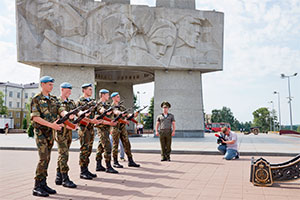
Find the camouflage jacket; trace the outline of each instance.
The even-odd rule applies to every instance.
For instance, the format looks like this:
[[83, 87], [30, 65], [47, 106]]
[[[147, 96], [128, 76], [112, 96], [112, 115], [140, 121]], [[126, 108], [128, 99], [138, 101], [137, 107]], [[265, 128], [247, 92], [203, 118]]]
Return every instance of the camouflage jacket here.
[[[60, 104], [56, 96], [53, 96], [49, 94], [49, 99], [46, 97], [41, 93], [41, 92], [37, 94], [32, 98], [30, 112], [31, 110], [31, 121], [33, 118], [34, 117], [40, 117], [45, 120], [52, 123], [53, 122], [58, 118], [60, 112], [59, 109], [60, 108]], [[33, 121], [32, 122], [32, 124], [34, 128], [43, 129], [50, 129], [50, 128], [39, 124]]]
[[[92, 106], [95, 105], [96, 101], [95, 103], [95, 100], [90, 98], [91, 99], [88, 99], [83, 96], [82, 95], [76, 103], [76, 107], [84, 105], [89, 102], [92, 101], [94, 101], [94, 103], [92, 103]], [[88, 117], [88, 118], [92, 119], [96, 116], [95, 115], [96, 110], [93, 110], [89, 116]]]
[[[76, 108], [76, 104], [75, 104], [74, 100], [68, 99], [64, 100], [60, 97], [58, 100], [60, 104], [59, 113], [63, 112], [64, 111], [68, 112]], [[71, 121], [70, 119], [69, 121]]]
[[[122, 105], [120, 105], [118, 106], [120, 107], [115, 109], [121, 112], [125, 111], [126, 109], [126, 107]], [[115, 128], [119, 128], [120, 129], [124, 127], [125, 125], [125, 124], [118, 122], [117, 126], [113, 127]], [[116, 118], [118, 115], [112, 114], [112, 119]], [[125, 117], [121, 117], [121, 119], [125, 120], [127, 118]], [[112, 103], [112, 107], [113, 106], [116, 104]]]
[[[106, 103], [100, 102], [99, 101], [99, 105], [97, 107], [97, 114], [100, 115], [101, 115], [101, 109], [104, 108], [105, 110], [109, 109], [111, 105], [109, 104], [111, 103], [105, 102]], [[108, 125], [99, 124], [95, 126], [98, 128], [105, 128], [109, 129], [111, 127]], [[110, 118], [112, 117], [108, 116], [106, 117]]]

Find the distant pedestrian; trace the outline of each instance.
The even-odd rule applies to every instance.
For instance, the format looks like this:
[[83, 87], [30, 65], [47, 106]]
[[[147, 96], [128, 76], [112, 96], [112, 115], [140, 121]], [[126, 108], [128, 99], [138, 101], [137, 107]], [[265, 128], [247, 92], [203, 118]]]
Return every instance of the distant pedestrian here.
[[9, 134], [8, 133], [9, 128], [9, 124], [7, 122], [5, 125], [5, 135]]
[[143, 124], [141, 123], [140, 122], [137, 126], [137, 134], [143, 134]]

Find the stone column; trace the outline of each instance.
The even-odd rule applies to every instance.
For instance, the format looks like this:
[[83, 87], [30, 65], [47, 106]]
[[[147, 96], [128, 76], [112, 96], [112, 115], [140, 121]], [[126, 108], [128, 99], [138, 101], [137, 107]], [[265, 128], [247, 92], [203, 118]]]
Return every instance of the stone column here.
[[181, 71], [175, 71], [155, 70], [154, 107], [154, 126], [155, 128], [156, 118], [162, 111], [160, 106], [163, 101], [168, 101], [171, 105], [170, 113], [174, 114], [176, 122], [176, 132], [175, 137], [204, 137], [204, 117], [203, 106], [202, 83], [201, 72]]
[[89, 67], [67, 66], [47, 66], [45, 65], [40, 67], [40, 77], [48, 75], [54, 78], [55, 80], [54, 86], [53, 90], [51, 94], [58, 96], [60, 95], [60, 84], [64, 82], [68, 82], [72, 84], [73, 87], [72, 92], [70, 98], [76, 101], [81, 96], [82, 92], [81, 85], [85, 83], [92, 83], [94, 86], [95, 80], [95, 72], [94, 67]]
[[[108, 82], [97, 82], [96, 89], [96, 95], [98, 100], [99, 98], [99, 90], [105, 88], [103, 89], [107, 89], [110, 91], [110, 95], [113, 92], [119, 92], [120, 96], [121, 96], [121, 100], [125, 100], [124, 101], [123, 105], [129, 108], [133, 106], [133, 96], [134, 98], [133, 89], [133, 85], [132, 83]], [[127, 130], [131, 132], [135, 131], [134, 130], [134, 124], [131, 122], [129, 126], [127, 126]], [[129, 111], [132, 112], [132, 111], [133, 110]]]

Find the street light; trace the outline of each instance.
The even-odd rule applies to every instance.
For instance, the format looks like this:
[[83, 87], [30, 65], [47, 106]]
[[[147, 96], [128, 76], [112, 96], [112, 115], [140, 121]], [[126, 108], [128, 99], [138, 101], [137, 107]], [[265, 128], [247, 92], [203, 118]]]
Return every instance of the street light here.
[[279, 123], [279, 132], [281, 129], [281, 118], [280, 103], [280, 93], [276, 91], [273, 92], [273, 93], [278, 95], [278, 109]]
[[270, 131], [272, 131], [272, 120], [271, 115], [273, 115], [273, 132], [275, 130], [274, 115], [274, 111], [273, 113], [274, 109], [274, 105], [273, 101], [271, 101], [267, 103], [273, 104], [272, 105], [272, 109], [270, 115]]
[[294, 75], [287, 75], [281, 74], [281, 78], [283, 79], [287, 78], [288, 80], [288, 84], [289, 98], [288, 96], [289, 102], [288, 100], [290, 111], [290, 130], [294, 129], [293, 128], [292, 119], [292, 107], [291, 102], [292, 100], [290, 88], [290, 78], [298, 75], [297, 74], [297, 73], [292, 74]]

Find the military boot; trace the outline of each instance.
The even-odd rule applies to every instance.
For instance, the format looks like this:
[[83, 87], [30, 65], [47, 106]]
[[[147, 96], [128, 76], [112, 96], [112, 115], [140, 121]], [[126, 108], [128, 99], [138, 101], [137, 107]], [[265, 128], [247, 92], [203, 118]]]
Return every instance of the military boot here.
[[92, 180], [93, 178], [93, 177], [89, 175], [87, 167], [81, 167], [81, 169], [80, 178], [83, 179]]
[[41, 182], [41, 186], [43, 190], [50, 194], [56, 194], [56, 190], [55, 190], [51, 188], [47, 185], [46, 178], [44, 178]]
[[75, 188], [78, 186], [72, 182], [69, 178], [68, 174], [66, 173], [62, 173], [62, 185], [65, 187], [71, 188]]
[[97, 159], [96, 170], [97, 171], [105, 171], [106, 170], [105, 167], [102, 166], [102, 159], [98, 160]]
[[124, 167], [120, 164], [119, 163], [117, 157], [115, 157], [113, 158], [114, 162], [113, 167], [118, 168], [122, 168]]
[[128, 157], [128, 166], [131, 167], [140, 167], [140, 165], [134, 162], [132, 157]]
[[56, 185], [62, 185], [62, 173], [61, 175], [60, 171], [57, 171], [56, 177], [55, 181]]
[[116, 171], [116, 170], [112, 168], [110, 161], [106, 161], [106, 168], [107, 166], [106, 171], [108, 173], [118, 173], [118, 171]]
[[87, 168], [88, 171], [87, 172], [92, 178], [96, 178], [97, 176], [98, 175], [91, 173]]
[[33, 195], [35, 196], [48, 197], [49, 195], [49, 193], [44, 190], [41, 185], [41, 181], [37, 180], [35, 180], [35, 185], [33, 191]]

